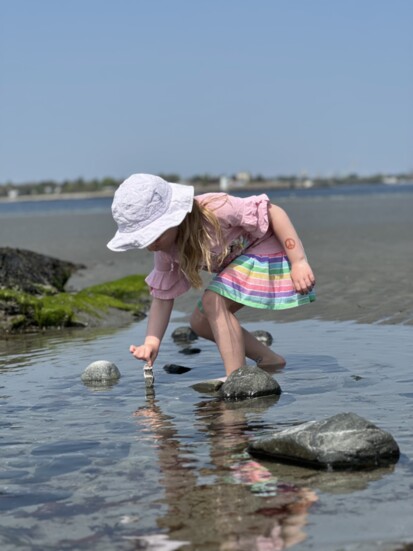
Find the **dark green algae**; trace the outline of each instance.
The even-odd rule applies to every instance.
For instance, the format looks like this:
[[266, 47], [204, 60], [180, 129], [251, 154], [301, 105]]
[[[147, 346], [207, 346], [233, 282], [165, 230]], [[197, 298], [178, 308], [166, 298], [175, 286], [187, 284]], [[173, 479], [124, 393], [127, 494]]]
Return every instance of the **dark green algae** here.
[[0, 289], [0, 333], [6, 333], [57, 327], [65, 327], [97, 325], [115, 310], [128, 313], [132, 316], [143, 317], [148, 305], [148, 292], [143, 275], [132, 275], [113, 281], [88, 287], [76, 293], [64, 292], [53, 294], [45, 293], [41, 295], [35, 295], [12, 289]]

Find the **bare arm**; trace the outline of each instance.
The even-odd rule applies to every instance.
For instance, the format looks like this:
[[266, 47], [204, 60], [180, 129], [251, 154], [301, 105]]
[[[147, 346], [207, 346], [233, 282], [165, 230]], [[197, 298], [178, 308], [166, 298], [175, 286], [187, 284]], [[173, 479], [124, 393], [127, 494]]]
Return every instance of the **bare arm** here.
[[281, 208], [275, 205], [271, 204], [269, 208], [269, 216], [271, 226], [276, 236], [283, 246], [291, 265], [291, 278], [296, 291], [301, 294], [308, 294], [312, 289], [315, 283], [315, 278], [311, 268], [308, 263], [302, 243], [293, 225], [286, 212]]
[[144, 344], [139, 346], [131, 345], [130, 350], [134, 357], [141, 360], [145, 360], [150, 366], [152, 366], [158, 354], [160, 346], [168, 324], [174, 303], [174, 299], [163, 299], [153, 298], [149, 314], [146, 336]]

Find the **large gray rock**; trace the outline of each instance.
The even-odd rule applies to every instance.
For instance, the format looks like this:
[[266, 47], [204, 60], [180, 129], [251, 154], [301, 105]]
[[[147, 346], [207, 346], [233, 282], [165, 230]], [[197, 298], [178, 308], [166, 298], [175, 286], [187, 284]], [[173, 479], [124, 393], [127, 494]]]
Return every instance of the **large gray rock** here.
[[44, 294], [44, 292], [55, 293], [63, 291], [66, 283], [70, 276], [77, 270], [85, 266], [79, 265], [40, 254], [30, 251], [5, 247], [0, 247], [0, 289], [10, 289], [17, 290], [32, 294]]
[[121, 376], [120, 371], [114, 363], [104, 360], [98, 360], [89, 364], [81, 376], [81, 380], [84, 382], [88, 382], [92, 383], [96, 382], [100, 383], [103, 382], [117, 381]]
[[262, 438], [250, 444], [248, 450], [253, 455], [264, 456], [279, 462], [292, 463], [311, 467], [329, 469], [354, 469], [373, 468], [387, 465], [397, 462], [400, 454], [399, 448], [392, 435], [376, 426], [367, 420], [353, 413], [341, 413], [322, 421], [311, 421], [276, 433], [269, 437]]
[[244, 366], [230, 374], [225, 382], [220, 389], [219, 394], [226, 400], [241, 400], [249, 398], [272, 395], [277, 395], [281, 394], [281, 388], [276, 380], [263, 370], [256, 366]]

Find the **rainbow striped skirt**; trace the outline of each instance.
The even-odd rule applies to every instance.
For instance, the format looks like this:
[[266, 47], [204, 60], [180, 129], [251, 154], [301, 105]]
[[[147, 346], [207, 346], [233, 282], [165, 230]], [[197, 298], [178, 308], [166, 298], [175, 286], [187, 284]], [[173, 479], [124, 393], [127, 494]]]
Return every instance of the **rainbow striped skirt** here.
[[315, 301], [315, 294], [312, 290], [308, 295], [301, 295], [295, 291], [290, 276], [290, 264], [286, 255], [282, 252], [263, 256], [264, 255], [241, 254], [212, 279], [207, 289], [241, 304], [256, 308], [278, 310], [296, 307]]

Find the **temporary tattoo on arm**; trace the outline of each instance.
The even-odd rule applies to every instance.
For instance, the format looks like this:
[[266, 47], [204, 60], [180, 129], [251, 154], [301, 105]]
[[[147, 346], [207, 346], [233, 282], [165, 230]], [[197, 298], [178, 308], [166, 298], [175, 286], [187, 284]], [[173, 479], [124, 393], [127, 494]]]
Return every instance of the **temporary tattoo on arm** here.
[[287, 238], [284, 243], [286, 248], [286, 249], [291, 250], [295, 248], [296, 244], [295, 240], [291, 238]]

